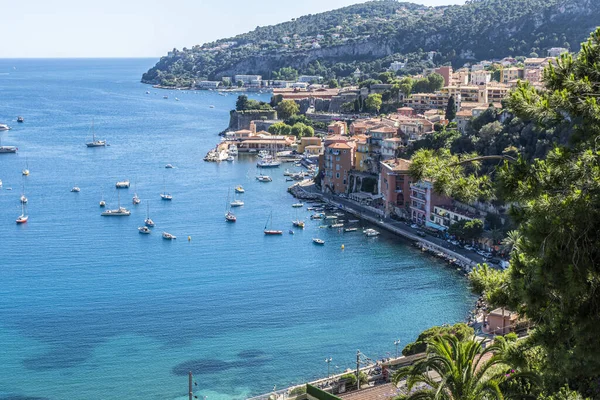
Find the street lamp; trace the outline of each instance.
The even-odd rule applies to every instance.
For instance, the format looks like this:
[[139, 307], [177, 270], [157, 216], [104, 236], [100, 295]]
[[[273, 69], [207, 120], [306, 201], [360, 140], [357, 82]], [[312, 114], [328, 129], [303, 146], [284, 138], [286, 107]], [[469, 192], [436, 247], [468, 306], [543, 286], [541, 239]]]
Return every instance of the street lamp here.
[[400, 339], [397, 340], [396, 341], [395, 339], [394, 344], [396, 348], [396, 358], [398, 358], [398, 347], [400, 343]]
[[329, 379], [330, 375], [330, 363], [332, 362], [332, 358], [330, 357], [331, 358], [326, 358], [325, 361], [327, 364], [328, 368], [328, 372], [327, 376]]

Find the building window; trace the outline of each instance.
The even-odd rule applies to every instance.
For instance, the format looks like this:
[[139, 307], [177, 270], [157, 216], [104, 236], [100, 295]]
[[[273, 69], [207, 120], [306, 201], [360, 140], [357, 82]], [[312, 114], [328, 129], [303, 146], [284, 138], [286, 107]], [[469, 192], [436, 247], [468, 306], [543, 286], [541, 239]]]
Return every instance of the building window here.
[[340, 173], [338, 173], [340, 172], [336, 173], [336, 178], [339, 179], [340, 177]]
[[336, 164], [336, 170], [339, 171], [340, 169], [340, 165], [338, 164]]
[[340, 157], [338, 156], [336, 156], [336, 161], [340, 162], [338, 161], [340, 161]]

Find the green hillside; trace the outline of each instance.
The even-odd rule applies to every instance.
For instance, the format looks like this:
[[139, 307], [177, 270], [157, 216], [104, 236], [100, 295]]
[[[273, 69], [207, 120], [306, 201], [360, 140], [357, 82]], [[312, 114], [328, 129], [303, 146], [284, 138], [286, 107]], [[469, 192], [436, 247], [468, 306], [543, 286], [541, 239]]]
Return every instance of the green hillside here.
[[[449, 63], [461, 67], [466, 61], [516, 56], [544, 55], [549, 47], [566, 47], [575, 51], [600, 21], [600, 9], [593, 4], [593, 0], [472, 0], [461, 6], [428, 7], [389, 0], [383, 0], [359, 4], [323, 13], [305, 16], [273, 26], [259, 27], [250, 32], [187, 49], [173, 50], [142, 76], [142, 82], [186, 86], [195, 80], [214, 79], [235, 74], [254, 73], [272, 79], [272, 72], [284, 67], [291, 67], [305, 74], [319, 74], [329, 78], [349, 76], [358, 66], [363, 72], [378, 72], [395, 60], [408, 60], [407, 72], [413, 72], [410, 67], [421, 68], [428, 65]], [[426, 60], [429, 51], [437, 52], [433, 60]]]

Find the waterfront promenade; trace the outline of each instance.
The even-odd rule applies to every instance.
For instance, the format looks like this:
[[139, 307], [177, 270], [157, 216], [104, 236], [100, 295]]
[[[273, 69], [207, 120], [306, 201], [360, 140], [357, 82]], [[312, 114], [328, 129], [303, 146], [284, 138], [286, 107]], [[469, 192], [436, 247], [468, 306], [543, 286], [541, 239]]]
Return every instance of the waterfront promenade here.
[[458, 260], [468, 269], [475, 267], [478, 264], [486, 262], [486, 260], [475, 252], [466, 250], [452, 244], [442, 239], [426, 233], [426, 237], [420, 237], [417, 233], [420, 229], [411, 228], [407, 223], [398, 221], [390, 218], [385, 218], [382, 212], [372, 207], [365, 206], [349, 199], [340, 197], [336, 195], [320, 193], [312, 181], [303, 181], [292, 186], [297, 188], [303, 191], [310, 196], [314, 196], [341, 209], [367, 221], [381, 228], [400, 236], [413, 242], [418, 242], [431, 251], [443, 253]]

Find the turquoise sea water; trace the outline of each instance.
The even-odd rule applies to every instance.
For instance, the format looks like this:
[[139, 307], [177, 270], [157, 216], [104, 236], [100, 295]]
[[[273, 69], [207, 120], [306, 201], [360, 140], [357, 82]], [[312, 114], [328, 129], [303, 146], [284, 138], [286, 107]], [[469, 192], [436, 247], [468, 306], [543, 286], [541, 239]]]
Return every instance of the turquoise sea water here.
[[[373, 359], [396, 353], [393, 341], [399, 338], [405, 344], [431, 325], [463, 320], [474, 301], [461, 274], [388, 234], [371, 240], [358, 233], [339, 233], [330, 229], [319, 229], [320, 222], [307, 220], [306, 230], [279, 237], [265, 237], [262, 232], [268, 215], [273, 212], [273, 228], [288, 230], [296, 213], [281, 169], [269, 171], [275, 180], [267, 184], [255, 182], [255, 159], [240, 156], [236, 163], [206, 163], [201, 160], [227, 122], [236, 97], [206, 92], [163, 92], [139, 83], [139, 78], [156, 60], [0, 60], [0, 123], [8, 123], [15, 129], [0, 134], [2, 144], [18, 146], [18, 155], [0, 154], [0, 176], [5, 186], [0, 192], [0, 398], [89, 399], [187, 399], [187, 370], [194, 370], [198, 394], [213, 399], [241, 398], [323, 376], [328, 372], [324, 357], [333, 357], [332, 372], [351, 367], [357, 348]], [[110, 209], [117, 206], [116, 180], [130, 179], [133, 187], [120, 191], [122, 204], [133, 210], [129, 218], [103, 218], [98, 203], [103, 194]], [[240, 183], [246, 188], [244, 207], [237, 209], [238, 223], [226, 224], [223, 217], [228, 191]], [[22, 189], [28, 198], [29, 223], [19, 226], [14, 223], [21, 210], [19, 199]], [[149, 236], [136, 232], [146, 216], [146, 203], [157, 226]], [[97, 137], [108, 140], [110, 147], [87, 149], [93, 119]], [[160, 201], [159, 193], [165, 188], [173, 194], [173, 202]], [[179, 237], [170, 243], [159, 236], [164, 229]], [[313, 246], [311, 239], [318, 236], [326, 240], [326, 246]], [[135, 207], [130, 202], [136, 190], [143, 203]], [[31, 173], [27, 178], [20, 175], [27, 163]], [[26, 118], [23, 125], [14, 121], [19, 114]], [[81, 193], [69, 192], [77, 184]], [[177, 168], [163, 168], [169, 162]]]

